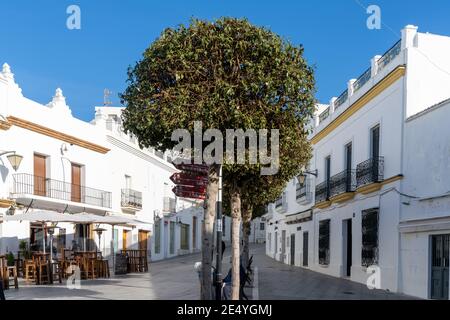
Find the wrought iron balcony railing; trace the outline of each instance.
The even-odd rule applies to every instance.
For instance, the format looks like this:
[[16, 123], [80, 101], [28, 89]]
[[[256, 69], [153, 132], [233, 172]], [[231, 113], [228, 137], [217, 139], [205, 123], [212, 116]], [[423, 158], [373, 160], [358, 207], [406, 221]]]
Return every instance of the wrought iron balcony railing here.
[[384, 157], [375, 157], [377, 158], [372, 158], [365, 161], [357, 165], [356, 176], [357, 183], [357, 187], [360, 187], [369, 184], [383, 181], [384, 177]]
[[317, 185], [315, 191], [315, 203], [320, 203], [329, 200], [330, 194], [330, 181], [325, 181], [320, 184]]
[[344, 171], [333, 176], [330, 180], [330, 197], [349, 192], [355, 191], [356, 187], [356, 179], [355, 170], [344, 170]]
[[400, 54], [401, 50], [401, 40], [400, 40], [383, 55], [377, 62], [378, 70], [379, 71], [383, 70], [394, 58]]
[[334, 105], [335, 110], [339, 108], [348, 98], [348, 89], [347, 89], [335, 100]]
[[17, 195], [32, 195], [45, 197], [53, 199], [75, 202], [107, 208], [112, 208], [111, 193], [106, 191], [90, 188], [87, 187], [47, 178], [28, 174], [15, 174], [13, 177], [14, 182], [13, 189], [13, 193]]
[[372, 69], [370, 68], [364, 72], [355, 82], [353, 85], [353, 89], [355, 93], [356, 92], [360, 89], [369, 81], [371, 77]]
[[319, 123], [323, 122], [326, 118], [328, 118], [330, 110], [329, 106], [328, 108], [323, 111], [319, 116]]
[[124, 207], [129, 207], [137, 209], [142, 209], [142, 192], [137, 191], [130, 189], [122, 189], [121, 192], [121, 206]]

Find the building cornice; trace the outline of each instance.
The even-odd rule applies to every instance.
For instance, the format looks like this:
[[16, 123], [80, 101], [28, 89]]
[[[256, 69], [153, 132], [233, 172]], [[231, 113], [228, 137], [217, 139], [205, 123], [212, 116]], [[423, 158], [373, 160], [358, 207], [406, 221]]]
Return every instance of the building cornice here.
[[0, 208], [8, 208], [14, 205], [15, 203], [15, 201], [14, 200], [4, 199], [0, 199]]
[[310, 142], [314, 145], [319, 142], [327, 136], [348, 119], [354, 114], [379, 95], [393, 84], [399, 79], [405, 75], [406, 69], [406, 65], [401, 65], [394, 69], [394, 70], [381, 80], [366, 93], [350, 106], [330, 123], [313, 137]]
[[119, 148], [144, 160], [152, 163], [161, 167], [166, 170], [168, 170], [173, 173], [177, 172], [178, 170], [170, 164], [164, 160], [160, 160], [156, 157], [140, 150], [139, 150], [125, 142], [111, 135], [107, 135], [107, 141]]
[[4, 120], [0, 118], [0, 130], [9, 130], [12, 125], [10, 125], [12, 124], [5, 119], [6, 120]]
[[111, 150], [101, 146], [76, 137], [71, 135], [66, 134], [43, 126], [23, 119], [12, 116], [7, 117], [7, 119], [10, 124], [18, 127], [38, 133], [56, 139], [75, 145], [100, 153], [105, 154]]

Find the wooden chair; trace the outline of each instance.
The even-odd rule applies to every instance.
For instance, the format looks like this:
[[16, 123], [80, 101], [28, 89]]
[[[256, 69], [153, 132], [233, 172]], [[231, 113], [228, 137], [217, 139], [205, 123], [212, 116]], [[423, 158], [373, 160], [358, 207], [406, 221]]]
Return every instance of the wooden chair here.
[[24, 261], [24, 277], [27, 283], [28, 282], [31, 280], [37, 280], [36, 274], [37, 270], [36, 267], [36, 263], [34, 259], [28, 259]]
[[1, 281], [3, 282], [3, 286], [5, 290], [9, 289], [11, 284], [10, 282], [13, 281], [14, 286], [17, 290], [18, 288], [18, 283], [17, 270], [16, 266], [8, 266], [6, 257], [2, 256], [1, 258], [0, 256], [0, 273]]
[[47, 256], [42, 255], [39, 255], [35, 256], [36, 269], [37, 273], [37, 280], [38, 278], [37, 284], [41, 285], [47, 283], [47, 284], [51, 284], [51, 269], [50, 271], [51, 266], [50, 262], [47, 258]]
[[19, 289], [18, 282], [18, 276], [17, 267], [15, 266], [10, 266], [8, 267], [7, 268], [7, 284], [8, 288], [9, 288], [11, 284], [10, 282], [12, 279], [15, 289]]
[[8, 279], [7, 275], [8, 275], [7, 265], [5, 256], [0, 256], [0, 282], [2, 282], [3, 286], [3, 287], [6, 291], [8, 288], [8, 283], [9, 283], [7, 279]]

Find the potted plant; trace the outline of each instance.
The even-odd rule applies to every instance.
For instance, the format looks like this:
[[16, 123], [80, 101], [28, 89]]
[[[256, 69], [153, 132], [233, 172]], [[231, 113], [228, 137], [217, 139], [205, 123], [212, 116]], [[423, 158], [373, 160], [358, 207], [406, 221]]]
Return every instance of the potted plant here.
[[11, 252], [9, 252], [6, 257], [7, 259], [7, 265], [10, 266], [14, 266], [15, 264], [15, 258], [13, 253]]
[[25, 259], [31, 259], [31, 253], [28, 247], [28, 245], [27, 241], [23, 240], [21, 240], [19, 244], [19, 249], [22, 254], [22, 258]]

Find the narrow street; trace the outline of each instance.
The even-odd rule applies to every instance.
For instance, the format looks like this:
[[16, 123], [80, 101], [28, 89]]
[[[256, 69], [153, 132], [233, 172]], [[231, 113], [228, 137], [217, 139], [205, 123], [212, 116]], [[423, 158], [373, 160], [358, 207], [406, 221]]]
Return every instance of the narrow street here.
[[[131, 274], [124, 276], [116, 276], [108, 280], [90, 280], [81, 282], [81, 289], [68, 289], [65, 284], [46, 286], [27, 285], [21, 281], [19, 290], [6, 290], [6, 299], [11, 300], [34, 299], [38, 300], [73, 299], [106, 300], [130, 299], [191, 300], [197, 300], [199, 296], [199, 283], [198, 276], [194, 269], [194, 263], [201, 260], [200, 253], [151, 263], [150, 272], [146, 274]], [[250, 298], [263, 300], [272, 299], [276, 300], [285, 299], [289, 300], [306, 299], [324, 299], [328, 300], [341, 299], [346, 300], [369, 299], [411, 299], [409, 297], [378, 290], [369, 290], [366, 286], [343, 279], [334, 278], [297, 267], [288, 266], [275, 261], [264, 254], [264, 245], [253, 245], [251, 249], [251, 255], [254, 255], [255, 288], [246, 287], [245, 292]], [[228, 247], [224, 255], [224, 262], [223, 271], [225, 276], [229, 269], [230, 255]]]
[[263, 300], [267, 299], [280, 300], [386, 300], [411, 299], [411, 297], [396, 294], [380, 290], [369, 290], [367, 286], [344, 279], [337, 278], [315, 272], [298, 267], [286, 265], [276, 261], [270, 258], [264, 254], [265, 245], [252, 246], [251, 254], [254, 254], [254, 264], [257, 269], [258, 277], [258, 289], [259, 299]]

